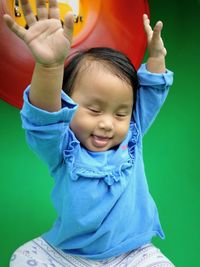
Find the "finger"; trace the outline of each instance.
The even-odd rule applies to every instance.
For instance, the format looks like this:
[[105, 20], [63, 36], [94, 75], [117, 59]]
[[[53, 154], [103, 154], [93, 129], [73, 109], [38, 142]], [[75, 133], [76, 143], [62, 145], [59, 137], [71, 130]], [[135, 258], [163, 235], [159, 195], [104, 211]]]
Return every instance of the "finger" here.
[[167, 52], [164, 46], [164, 45], [161, 35], [162, 30], [163, 26], [163, 23], [160, 21], [158, 21], [154, 27], [153, 32], [152, 38], [152, 42], [156, 43], [160, 43], [160, 47], [162, 47], [164, 55], [165, 53], [165, 56]]
[[154, 41], [161, 40], [162, 43], [161, 33], [161, 31], [163, 27], [163, 25], [161, 21], [158, 21], [154, 27], [152, 37], [152, 41]]
[[147, 15], [145, 14], [143, 14], [143, 22], [144, 26], [147, 25], [151, 24], [150, 23], [150, 21]]
[[148, 15], [147, 14], [143, 14], [143, 21], [147, 19], [149, 20]]
[[74, 16], [72, 12], [68, 12], [66, 16], [65, 15], [64, 24], [64, 34], [69, 41], [71, 44], [72, 42], [73, 31], [74, 25]]
[[48, 11], [46, 5], [46, 0], [38, 0], [36, 1], [37, 13], [38, 19], [41, 20], [48, 19]]
[[158, 21], [154, 27], [154, 31], [153, 29], [154, 34], [160, 37], [163, 26], [163, 23], [160, 21]]
[[57, 0], [49, 0], [49, 18], [60, 19], [60, 13], [58, 5]]
[[150, 25], [150, 21], [147, 15], [145, 13], [143, 16], [143, 23], [145, 32], [146, 32], [147, 38], [149, 41], [152, 37], [153, 31]]
[[32, 11], [30, 4], [28, 0], [21, 0], [21, 3], [23, 12], [26, 22], [29, 27], [35, 23], [37, 22], [35, 21], [37, 21], [33, 12]]
[[15, 33], [20, 39], [24, 40], [24, 38], [26, 31], [23, 27], [19, 26], [12, 18], [12, 17], [7, 14], [6, 13], [3, 17], [4, 21], [11, 31]]

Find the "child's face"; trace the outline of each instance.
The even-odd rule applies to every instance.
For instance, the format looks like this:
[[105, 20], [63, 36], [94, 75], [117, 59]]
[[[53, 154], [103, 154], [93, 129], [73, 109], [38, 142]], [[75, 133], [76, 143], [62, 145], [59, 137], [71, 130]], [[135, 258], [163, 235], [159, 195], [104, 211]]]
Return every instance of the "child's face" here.
[[79, 106], [71, 123], [70, 126], [77, 138], [85, 148], [91, 151], [97, 151], [95, 152], [105, 151], [121, 143], [125, 137], [128, 131], [132, 112], [133, 100], [133, 91], [130, 85], [113, 74], [107, 69], [101, 65], [96, 63], [90, 63], [94, 65], [79, 73], [83, 75], [78, 75], [71, 97]]

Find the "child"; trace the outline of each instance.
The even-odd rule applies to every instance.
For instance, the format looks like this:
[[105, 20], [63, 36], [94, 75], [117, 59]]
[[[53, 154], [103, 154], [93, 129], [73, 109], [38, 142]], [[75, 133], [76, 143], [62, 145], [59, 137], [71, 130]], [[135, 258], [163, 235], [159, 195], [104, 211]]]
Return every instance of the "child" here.
[[142, 148], [142, 137], [147, 131], [161, 107], [165, 99], [172, 81], [172, 72], [165, 69], [165, 60], [166, 52], [161, 37], [162, 23], [158, 21], [153, 31], [150, 26], [148, 17], [143, 15], [144, 27], [147, 35], [149, 56], [147, 63], [142, 65], [137, 73], [130, 61], [124, 54], [110, 48], [93, 48], [76, 54], [64, 72], [64, 62], [69, 53], [73, 30], [73, 16], [70, 12], [66, 15], [63, 28], [59, 19], [59, 9], [55, 0], [49, 1], [50, 6], [48, 12], [45, 6], [45, 0], [37, 1], [38, 22], [31, 11], [28, 0], [21, 0], [23, 10], [29, 29], [27, 30], [17, 25], [8, 14], [4, 16], [5, 22], [12, 31], [28, 45], [35, 59], [36, 63], [31, 84], [24, 93], [24, 104], [21, 114], [29, 146], [46, 162], [55, 181], [55, 186], [52, 193], [52, 199], [58, 214], [58, 218], [50, 231], [20, 247], [13, 255], [10, 263], [10, 267], [39, 266], [169, 266], [174, 266], [159, 250], [151, 244], [152, 237], [158, 235], [163, 239], [164, 235], [160, 224], [157, 209], [148, 189], [143, 163]]

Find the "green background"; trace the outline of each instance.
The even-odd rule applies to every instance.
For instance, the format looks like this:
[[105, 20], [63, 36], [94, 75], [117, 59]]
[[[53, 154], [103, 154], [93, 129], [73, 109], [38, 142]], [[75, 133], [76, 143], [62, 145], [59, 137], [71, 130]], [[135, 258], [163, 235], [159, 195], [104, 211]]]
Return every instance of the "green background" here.
[[[163, 108], [154, 124], [144, 139], [144, 155], [150, 190], [158, 206], [161, 220], [166, 236], [164, 241], [155, 238], [154, 243], [173, 261], [176, 266], [185, 267], [195, 267], [200, 266], [200, 259], [199, 255], [200, 247], [200, 179], [199, 171], [200, 163], [198, 154], [200, 146], [200, 129], [199, 125], [200, 107], [199, 103], [200, 93], [199, 55], [200, 31], [200, 1], [195, 0], [185, 1], [167, 1], [149, 0], [151, 14], [152, 26], [159, 18], [164, 22], [163, 36], [168, 53], [167, 58], [167, 67], [174, 71], [174, 84]], [[55, 214], [50, 199], [50, 193], [53, 183], [44, 164], [30, 151], [26, 145], [19, 115], [19, 110], [0, 100], [0, 146], [1, 150], [0, 175], [0, 267], [8, 267], [8, 260], [14, 250], [22, 244], [40, 235], [51, 227]]]

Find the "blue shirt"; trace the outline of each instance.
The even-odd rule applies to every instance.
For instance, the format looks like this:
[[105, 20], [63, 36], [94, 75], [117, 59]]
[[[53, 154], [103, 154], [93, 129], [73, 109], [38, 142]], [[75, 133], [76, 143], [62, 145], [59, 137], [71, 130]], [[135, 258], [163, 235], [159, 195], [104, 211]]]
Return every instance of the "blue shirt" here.
[[144, 168], [142, 146], [142, 138], [152, 123], [160, 109], [166, 97], [173, 80], [173, 74], [170, 70], [162, 74], [152, 74], [146, 70], [146, 65], [143, 64], [138, 71], [140, 86], [138, 91], [136, 105], [127, 135], [118, 148], [102, 152], [92, 152], [85, 149], [76, 138], [69, 125], [78, 106], [62, 91], [62, 109], [57, 112], [48, 112], [31, 105], [28, 100], [29, 88], [24, 92], [24, 104], [21, 113], [24, 128], [26, 132], [27, 141], [30, 147], [47, 163], [50, 173], [54, 177], [55, 183], [52, 193], [52, 200], [58, 216], [53, 226], [43, 237], [49, 243], [67, 253], [98, 260], [120, 255], [150, 242], [153, 236], [158, 235], [163, 239], [164, 235], [159, 220], [158, 212], [154, 201], [149, 192]]

